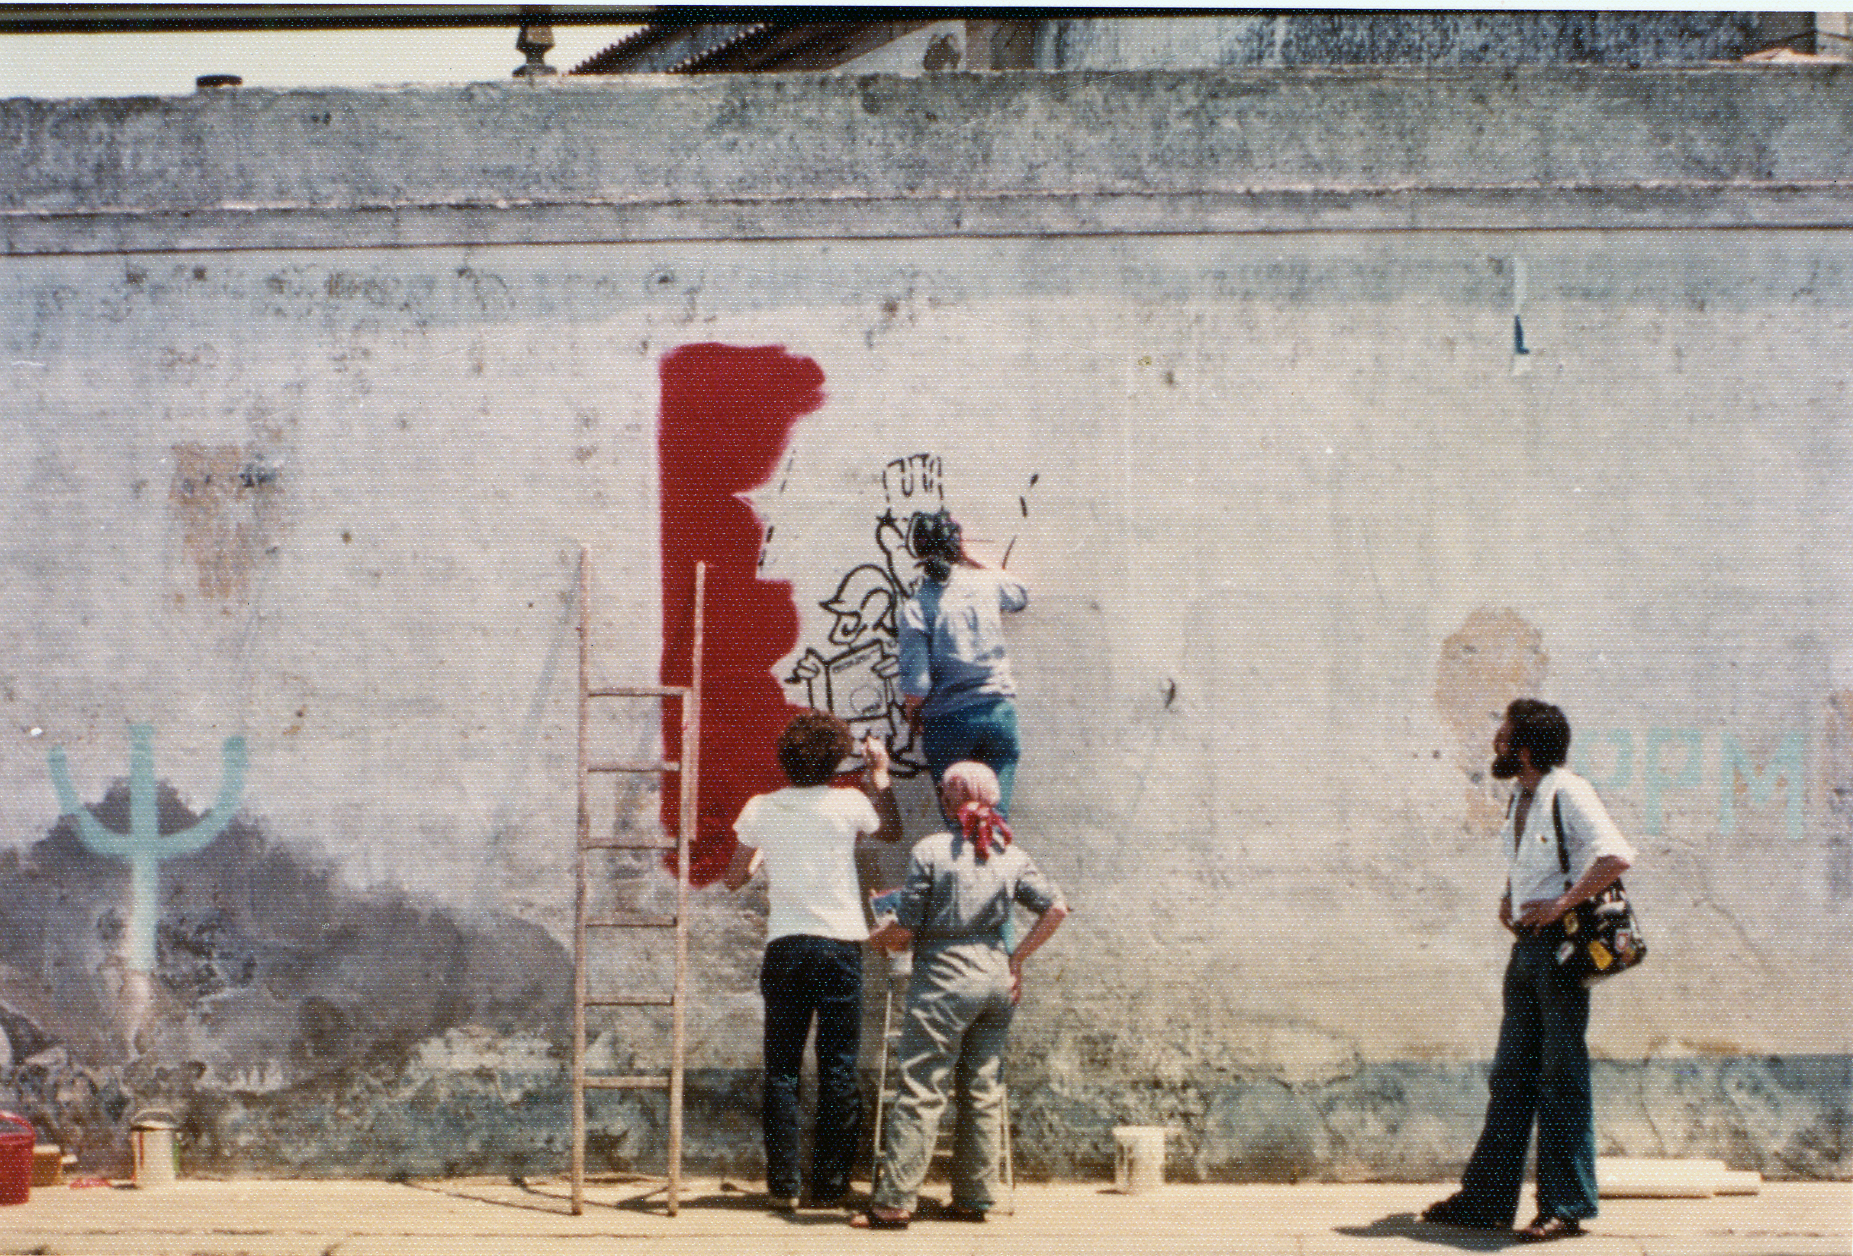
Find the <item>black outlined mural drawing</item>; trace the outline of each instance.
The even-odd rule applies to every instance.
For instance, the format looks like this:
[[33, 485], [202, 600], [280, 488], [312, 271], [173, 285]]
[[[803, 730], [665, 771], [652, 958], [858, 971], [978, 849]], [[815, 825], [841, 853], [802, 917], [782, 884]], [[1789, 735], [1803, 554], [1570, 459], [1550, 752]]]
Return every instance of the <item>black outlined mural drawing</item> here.
[[890, 746], [894, 772], [908, 778], [926, 769], [905, 716], [898, 684], [898, 620], [901, 607], [917, 587], [923, 572], [910, 544], [915, 517], [940, 511], [944, 503], [942, 460], [934, 453], [917, 453], [890, 461], [883, 469], [885, 508], [874, 525], [873, 540], [881, 559], [857, 563], [845, 571], [833, 596], [818, 603], [830, 616], [825, 643], [808, 645], [784, 683], [798, 690], [791, 700], [836, 715], [849, 724], [858, 745], [867, 734], [884, 738]]

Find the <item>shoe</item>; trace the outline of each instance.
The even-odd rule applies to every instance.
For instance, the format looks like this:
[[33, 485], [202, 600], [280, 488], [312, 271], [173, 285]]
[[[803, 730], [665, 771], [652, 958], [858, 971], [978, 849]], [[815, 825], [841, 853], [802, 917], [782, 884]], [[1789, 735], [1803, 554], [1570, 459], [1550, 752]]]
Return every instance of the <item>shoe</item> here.
[[848, 1206], [850, 1198], [847, 1190], [833, 1195], [822, 1196], [812, 1195], [804, 1205], [808, 1209], [829, 1211], [842, 1209]]
[[910, 1214], [904, 1213], [885, 1215], [872, 1207], [851, 1218], [850, 1223], [853, 1228], [873, 1230], [904, 1230], [908, 1228], [911, 1220]]
[[798, 1209], [799, 1201], [796, 1196], [770, 1195], [768, 1199], [768, 1207], [770, 1211], [777, 1213], [793, 1213]]
[[1458, 1193], [1430, 1206], [1422, 1212], [1421, 1219], [1425, 1222], [1468, 1229], [1485, 1230], [1506, 1230], [1510, 1220], [1498, 1220], [1474, 1209], [1469, 1203], [1463, 1193]]
[[1539, 1243], [1581, 1236], [1585, 1233], [1577, 1220], [1558, 1216], [1546, 1217], [1541, 1215], [1530, 1224], [1516, 1232], [1515, 1241], [1527, 1243]]
[[984, 1223], [988, 1216], [988, 1208], [977, 1206], [952, 1203], [937, 1210], [936, 1216], [949, 1221], [973, 1223]]

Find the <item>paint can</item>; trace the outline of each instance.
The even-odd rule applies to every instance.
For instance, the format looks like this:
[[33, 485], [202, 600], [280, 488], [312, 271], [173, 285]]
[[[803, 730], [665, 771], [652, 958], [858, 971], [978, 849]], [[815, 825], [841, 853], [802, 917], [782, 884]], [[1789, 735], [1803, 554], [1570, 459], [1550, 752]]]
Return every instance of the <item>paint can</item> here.
[[75, 1158], [64, 1153], [62, 1147], [56, 1144], [37, 1144], [33, 1151], [32, 1187], [45, 1187], [64, 1185], [63, 1171], [65, 1163], [74, 1163]]
[[1123, 1194], [1143, 1193], [1163, 1185], [1166, 1127], [1120, 1126], [1113, 1129], [1116, 1146], [1115, 1190]]
[[171, 1112], [165, 1109], [147, 1109], [135, 1115], [131, 1123], [131, 1143], [133, 1154], [134, 1185], [139, 1188], [161, 1187], [174, 1184], [178, 1178], [177, 1124]]
[[24, 1204], [29, 1200], [36, 1131], [28, 1121], [10, 1112], [0, 1112], [0, 1206]]

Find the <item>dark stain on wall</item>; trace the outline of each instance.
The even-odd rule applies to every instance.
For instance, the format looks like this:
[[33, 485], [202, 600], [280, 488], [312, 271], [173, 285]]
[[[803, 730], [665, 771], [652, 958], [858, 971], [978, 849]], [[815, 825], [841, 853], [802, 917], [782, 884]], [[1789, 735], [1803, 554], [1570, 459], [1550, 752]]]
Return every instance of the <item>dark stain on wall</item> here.
[[[1010, 1071], [1013, 1147], [1019, 1176], [1079, 1180], [1111, 1179], [1115, 1167], [1115, 1125], [1165, 1126], [1168, 1180], [1217, 1182], [1372, 1181], [1440, 1181], [1458, 1176], [1478, 1134], [1486, 1100], [1486, 1064], [1419, 1061], [1366, 1063], [1349, 1075], [1295, 1085], [1204, 1068], [1165, 1082], [1108, 1078], [1081, 1088], [1051, 1083], [1037, 1058], [1012, 1057]], [[1592, 1062], [1601, 1155], [1713, 1158], [1778, 1179], [1840, 1179], [1847, 1174], [1850, 1083], [1853, 1063], [1846, 1055], [1776, 1057], [1694, 1057]]]
[[[18, 1111], [77, 1156], [84, 1172], [123, 1172], [128, 1122], [141, 1107], [164, 1106], [181, 1116], [187, 1172], [413, 1175], [437, 1172], [555, 1170], [566, 1117], [562, 1068], [570, 1022], [571, 955], [537, 924], [496, 914], [469, 922], [393, 891], [356, 891], [239, 818], [206, 849], [164, 862], [155, 970], [146, 976], [123, 972], [115, 943], [129, 896], [127, 864], [87, 850], [68, 817], [32, 847], [0, 853], [0, 1105]], [[92, 811], [104, 825], [120, 829], [128, 824], [129, 786], [118, 781]], [[183, 829], [198, 819], [165, 784], [157, 794], [162, 832]], [[149, 991], [132, 1028], [121, 1020], [134, 981]]]
[[1820, 758], [1818, 792], [1824, 798], [1831, 821], [1827, 839], [1828, 857], [1826, 875], [1829, 900], [1841, 905], [1853, 898], [1853, 690], [1841, 689], [1829, 695], [1823, 722], [1822, 753]]

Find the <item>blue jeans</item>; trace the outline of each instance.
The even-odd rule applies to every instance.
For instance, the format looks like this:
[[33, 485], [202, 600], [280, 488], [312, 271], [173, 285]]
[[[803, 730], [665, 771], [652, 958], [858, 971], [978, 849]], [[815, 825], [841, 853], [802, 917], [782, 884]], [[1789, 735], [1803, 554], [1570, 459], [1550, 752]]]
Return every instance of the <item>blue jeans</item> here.
[[1019, 754], [1016, 712], [1013, 700], [1000, 696], [947, 713], [926, 716], [922, 722], [923, 753], [936, 786], [951, 764], [972, 759], [990, 766], [998, 778], [1001, 794], [1000, 812], [1008, 816]]
[[1579, 1220], [1597, 1215], [1596, 1158], [1589, 1060], [1586, 1043], [1590, 992], [1554, 963], [1555, 938], [1525, 938], [1515, 941], [1504, 980], [1504, 1015], [1489, 1081], [1490, 1096], [1483, 1131], [1461, 1182], [1467, 1205], [1493, 1224], [1510, 1226], [1516, 1217], [1534, 1119], [1537, 1132], [1537, 1198], [1539, 1216]]
[[[955, 763], [974, 759], [991, 768], [999, 781], [1000, 793], [999, 813], [1007, 817], [1010, 810], [1019, 751], [1015, 703], [1010, 698], [1000, 697], [957, 709], [949, 714], [926, 716], [922, 723], [922, 750], [937, 791], [946, 770]], [[1006, 918], [1002, 937], [1006, 948], [1014, 947], [1017, 937], [1014, 913]], [[948, 826], [957, 829], [957, 816], [944, 816]]]
[[808, 935], [787, 935], [768, 943], [759, 976], [764, 1005], [764, 1074], [762, 1114], [768, 1194], [792, 1198], [801, 1195], [799, 1086], [804, 1044], [815, 1019], [818, 1086], [811, 1160], [811, 1197], [831, 1201], [846, 1193], [861, 1131], [861, 1102], [856, 1073], [862, 1012], [862, 944]]

